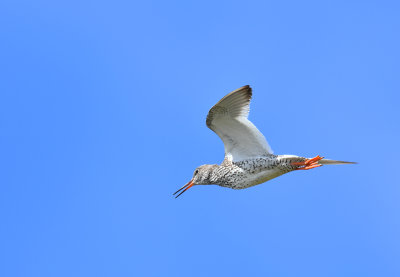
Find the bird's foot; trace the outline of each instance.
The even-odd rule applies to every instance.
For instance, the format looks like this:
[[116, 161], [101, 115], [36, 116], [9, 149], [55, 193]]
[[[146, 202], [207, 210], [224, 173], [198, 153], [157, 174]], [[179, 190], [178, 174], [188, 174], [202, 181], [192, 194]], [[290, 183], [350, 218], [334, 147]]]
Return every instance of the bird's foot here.
[[290, 164], [294, 165], [299, 167], [294, 170], [307, 170], [318, 167], [322, 166], [322, 164], [319, 164], [318, 161], [323, 159], [325, 157], [320, 157], [319, 155], [315, 157], [310, 159], [307, 159], [301, 162], [294, 162]]

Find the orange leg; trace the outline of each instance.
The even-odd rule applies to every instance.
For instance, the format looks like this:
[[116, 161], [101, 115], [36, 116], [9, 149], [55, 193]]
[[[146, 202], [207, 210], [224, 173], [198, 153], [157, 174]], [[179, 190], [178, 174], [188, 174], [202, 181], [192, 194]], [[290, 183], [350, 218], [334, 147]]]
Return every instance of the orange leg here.
[[300, 162], [295, 162], [290, 164], [295, 165], [299, 167], [294, 170], [307, 170], [318, 167], [322, 166], [322, 164], [318, 164], [318, 161], [324, 158], [322, 157], [319, 156], [319, 155], [315, 157], [310, 159], [305, 159], [307, 160]]

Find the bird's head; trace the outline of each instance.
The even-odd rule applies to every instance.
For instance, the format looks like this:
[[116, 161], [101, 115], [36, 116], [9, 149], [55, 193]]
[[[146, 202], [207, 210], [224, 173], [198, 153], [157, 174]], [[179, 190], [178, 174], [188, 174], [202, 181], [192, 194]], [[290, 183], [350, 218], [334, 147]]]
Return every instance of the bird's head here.
[[190, 188], [195, 185], [206, 185], [211, 184], [211, 180], [212, 172], [218, 165], [203, 165], [198, 167], [197, 167], [193, 174], [193, 176], [191, 180], [185, 185], [175, 192], [174, 195], [180, 192], [176, 197], [176, 198], [180, 196], [183, 192], [187, 191]]

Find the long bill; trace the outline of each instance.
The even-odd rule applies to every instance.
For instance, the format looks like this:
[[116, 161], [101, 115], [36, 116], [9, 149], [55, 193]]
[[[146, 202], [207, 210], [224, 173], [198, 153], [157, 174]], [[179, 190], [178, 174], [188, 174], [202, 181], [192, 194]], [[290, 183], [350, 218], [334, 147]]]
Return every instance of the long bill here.
[[182, 187], [177, 191], [172, 195], [174, 195], [178, 193], [179, 192], [180, 192], [175, 198], [179, 197], [182, 194], [194, 185], [193, 181], [192, 180], [190, 181], [185, 185]]

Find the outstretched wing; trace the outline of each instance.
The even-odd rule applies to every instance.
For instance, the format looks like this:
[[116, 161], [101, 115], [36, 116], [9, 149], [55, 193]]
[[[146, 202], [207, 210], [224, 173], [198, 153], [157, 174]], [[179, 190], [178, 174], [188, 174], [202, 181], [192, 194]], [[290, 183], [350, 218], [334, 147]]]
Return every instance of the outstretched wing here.
[[252, 90], [250, 86], [246, 85], [230, 93], [224, 97], [215, 105], [211, 108], [207, 116], [206, 122], [207, 126], [217, 134], [223, 141], [225, 149], [225, 158], [233, 162], [235, 162], [250, 158], [273, 153], [265, 138], [261, 132], [257, 129], [253, 123], [248, 120], [249, 106], [252, 95]]

